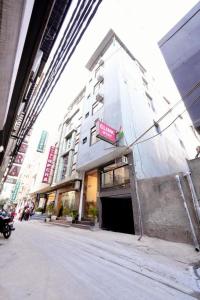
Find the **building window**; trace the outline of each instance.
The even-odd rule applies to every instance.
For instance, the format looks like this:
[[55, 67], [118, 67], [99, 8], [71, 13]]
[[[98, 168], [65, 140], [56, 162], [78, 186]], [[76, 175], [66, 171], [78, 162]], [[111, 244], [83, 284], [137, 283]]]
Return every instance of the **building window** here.
[[129, 182], [129, 173], [128, 166], [124, 167], [122, 167], [114, 170], [114, 183], [115, 185], [119, 185], [124, 184]]
[[93, 94], [97, 94], [101, 88], [102, 84], [103, 86], [104, 81], [102, 80], [101, 82], [97, 82], [93, 89]]
[[182, 140], [180, 138], [179, 140], [180, 144], [183, 149], [185, 149], [185, 146]]
[[80, 132], [81, 125], [78, 125], [76, 128], [77, 134], [81, 133]]
[[146, 89], [148, 89], [148, 83], [144, 77], [142, 77], [143, 84]]
[[87, 137], [85, 137], [82, 141], [82, 142], [84, 145], [87, 141]]
[[142, 65], [138, 62], [137, 63], [137, 64], [141, 72], [144, 74], [146, 73], [146, 71]]
[[109, 172], [102, 173], [101, 178], [101, 186], [104, 187], [110, 187], [114, 185], [113, 179], [114, 180], [113, 174], [113, 170], [111, 171], [107, 171]]
[[89, 113], [88, 111], [85, 115], [85, 119], [89, 117]]
[[93, 115], [103, 107], [103, 102], [97, 101], [94, 103], [93, 102], [92, 109], [92, 115]]
[[67, 155], [63, 157], [63, 163], [61, 175], [61, 179], [62, 181], [65, 177], [67, 169], [68, 161], [68, 155]]
[[96, 137], [96, 133], [97, 135], [96, 130], [96, 126], [95, 126], [91, 128], [90, 139], [90, 145], [92, 145], [99, 141], [99, 138]]
[[168, 105], [170, 105], [170, 101], [165, 97], [163, 95], [163, 98]]
[[154, 125], [157, 133], [160, 134], [161, 134], [161, 129], [158, 122], [154, 121]]
[[146, 97], [147, 97], [149, 107], [153, 110], [152, 111], [156, 112], [155, 111], [155, 109], [152, 97], [147, 93], [145, 92]]
[[73, 164], [75, 164], [77, 160], [77, 153], [74, 153], [73, 160]]
[[126, 166], [125, 166], [108, 171], [102, 172], [101, 177], [101, 187], [104, 188], [121, 185], [127, 184], [130, 182], [129, 173], [129, 168], [127, 164]]
[[64, 152], [68, 151], [71, 147], [72, 145], [72, 135], [66, 138], [64, 138], [63, 151]]

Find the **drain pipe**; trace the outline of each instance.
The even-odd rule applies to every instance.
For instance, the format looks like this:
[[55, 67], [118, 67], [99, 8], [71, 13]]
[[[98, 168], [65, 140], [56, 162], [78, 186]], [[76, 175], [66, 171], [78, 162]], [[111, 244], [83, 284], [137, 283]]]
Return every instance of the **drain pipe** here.
[[181, 197], [183, 201], [189, 221], [191, 229], [192, 235], [193, 240], [195, 248], [196, 251], [200, 251], [199, 243], [198, 242], [195, 232], [191, 217], [189, 211], [186, 201], [183, 191], [180, 179], [180, 176], [178, 175], [175, 176], [177, 183], [180, 193]]
[[198, 221], [200, 221], [200, 207], [198, 201], [198, 200], [194, 186], [192, 181], [191, 174], [192, 173], [188, 172], [184, 175], [186, 177], [188, 182], [191, 193], [194, 206], [195, 211]]
[[139, 225], [140, 235], [138, 239], [138, 240], [142, 240], [141, 239], [143, 235], [143, 225], [142, 218], [141, 209], [141, 205], [138, 189], [138, 185], [136, 176], [136, 172], [135, 171], [134, 177], [135, 185], [136, 197], [138, 205], [139, 222]]
[[85, 176], [85, 172], [83, 172], [82, 175], [82, 182], [80, 196], [79, 208], [78, 213], [78, 221], [81, 221], [82, 216], [83, 204], [83, 200], [84, 188]]

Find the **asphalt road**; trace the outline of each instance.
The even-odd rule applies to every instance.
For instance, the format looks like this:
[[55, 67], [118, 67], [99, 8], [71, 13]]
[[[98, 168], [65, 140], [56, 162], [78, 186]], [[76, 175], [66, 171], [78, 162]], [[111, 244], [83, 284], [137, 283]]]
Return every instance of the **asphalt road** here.
[[176, 248], [174, 243], [163, 242], [155, 239], [144, 238], [140, 243], [134, 236], [102, 231], [95, 232], [72, 228], [67, 228], [31, 221], [16, 224], [16, 230], [8, 241], [0, 237], [0, 300], [21, 300], [25, 299], [48, 300], [108, 300], [163, 300], [200, 299], [198, 272], [194, 272], [192, 263], [199, 260], [192, 247], [183, 246], [178, 244]]

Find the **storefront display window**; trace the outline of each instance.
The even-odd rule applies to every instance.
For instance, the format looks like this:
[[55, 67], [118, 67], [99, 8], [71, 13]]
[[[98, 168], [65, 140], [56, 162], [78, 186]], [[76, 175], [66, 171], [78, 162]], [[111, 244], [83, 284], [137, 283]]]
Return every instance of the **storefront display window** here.
[[75, 191], [69, 191], [71, 192], [66, 192], [62, 194], [62, 204], [64, 208], [66, 208], [64, 207], [71, 209], [69, 210], [74, 209], [75, 209]]

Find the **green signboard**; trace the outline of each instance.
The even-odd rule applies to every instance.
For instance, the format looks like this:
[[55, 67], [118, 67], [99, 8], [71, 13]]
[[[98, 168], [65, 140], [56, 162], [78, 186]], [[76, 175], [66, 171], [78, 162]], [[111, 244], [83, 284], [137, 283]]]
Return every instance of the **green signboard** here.
[[43, 130], [41, 134], [41, 135], [37, 149], [37, 152], [39, 152], [43, 153], [45, 148], [46, 141], [48, 133], [47, 131]]
[[16, 199], [17, 195], [19, 191], [20, 185], [20, 181], [16, 181], [18, 182], [16, 183], [13, 191], [11, 197], [11, 201], [13, 201], [13, 203]]

